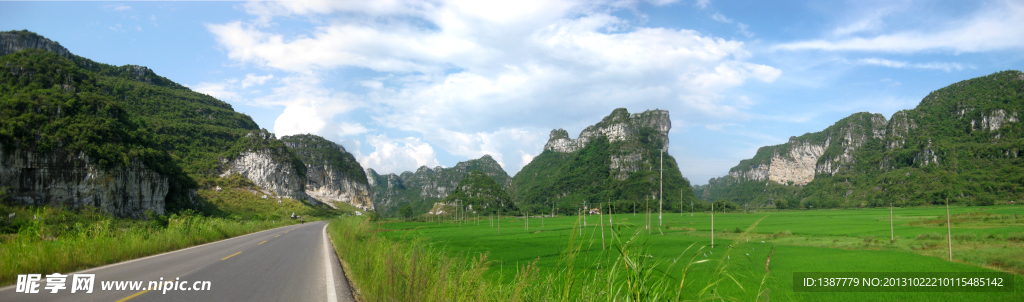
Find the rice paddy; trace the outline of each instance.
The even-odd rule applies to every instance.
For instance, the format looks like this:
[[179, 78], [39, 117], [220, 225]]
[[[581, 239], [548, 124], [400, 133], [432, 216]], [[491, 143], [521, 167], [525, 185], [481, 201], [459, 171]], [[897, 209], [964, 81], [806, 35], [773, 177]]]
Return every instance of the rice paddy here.
[[[528, 231], [525, 217], [502, 217], [498, 234], [498, 222], [492, 217], [470, 217], [460, 222], [440, 217], [440, 221], [406, 222], [377, 222], [376, 234], [395, 242], [422, 241], [447, 255], [469, 259], [486, 253], [490, 266], [481, 277], [497, 284], [510, 284], [521, 278], [520, 273], [528, 264], [539, 271], [537, 279], [563, 278], [569, 265], [581, 274], [609, 269], [623, 258], [623, 246], [630, 245], [630, 253], [641, 251], [652, 261], [650, 279], [665, 279], [677, 287], [687, 267], [686, 284], [679, 292], [683, 300], [707, 297], [699, 292], [714, 283], [714, 295], [742, 300], [792, 300], [799, 301], [838, 300], [961, 301], [987, 298], [1003, 301], [1024, 299], [1021, 289], [1024, 266], [1021, 255], [1024, 250], [1024, 207], [951, 207], [953, 261], [949, 262], [945, 207], [897, 208], [893, 210], [891, 232], [889, 208], [743, 213], [718, 213], [714, 215], [715, 245], [711, 247], [711, 215], [706, 213], [664, 213], [660, 228], [657, 213], [651, 215], [651, 229], [645, 228], [647, 219], [643, 213], [545, 218], [531, 217]], [[793, 292], [793, 272], [994, 272], [1011, 272], [1018, 287], [1015, 292], [987, 293], [950, 292], [938, 293], [881, 292], [877, 293], [830, 292], [826, 293]], [[579, 255], [567, 263], [565, 254], [576, 245]], [[616, 297], [616, 292], [610, 290], [600, 297]], [[550, 297], [541, 300], [559, 300]]]

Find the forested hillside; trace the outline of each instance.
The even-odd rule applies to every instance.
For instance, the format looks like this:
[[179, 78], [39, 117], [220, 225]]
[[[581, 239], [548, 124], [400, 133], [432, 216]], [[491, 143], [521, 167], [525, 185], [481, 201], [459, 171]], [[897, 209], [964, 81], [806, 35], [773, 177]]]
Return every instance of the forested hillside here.
[[[706, 201], [725, 200], [733, 203], [786, 208], [858, 207], [863, 206], [936, 204], [946, 202], [986, 205], [1021, 200], [1024, 196], [1024, 163], [1018, 154], [1024, 145], [1019, 113], [1024, 112], [1024, 74], [1019, 71], [1004, 71], [987, 76], [963, 81], [937, 90], [926, 96], [916, 108], [897, 112], [888, 120], [879, 114], [857, 113], [820, 132], [795, 137], [785, 144], [761, 148], [753, 159], [741, 161], [727, 176], [711, 180], [708, 185], [695, 187], [696, 196]], [[791, 175], [807, 175], [809, 182], [800, 183], [800, 178]]]

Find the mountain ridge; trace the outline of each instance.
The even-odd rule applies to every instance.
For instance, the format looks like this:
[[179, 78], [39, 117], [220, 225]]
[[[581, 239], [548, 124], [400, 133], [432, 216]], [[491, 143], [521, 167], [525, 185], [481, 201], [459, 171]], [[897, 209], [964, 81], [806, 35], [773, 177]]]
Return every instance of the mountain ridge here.
[[[947, 197], [952, 202], [987, 204], [1024, 197], [1024, 192], [1021, 188], [1019, 151], [1023, 146], [1019, 113], [1024, 112], [1024, 72], [1009, 70], [958, 82], [931, 92], [914, 108], [896, 112], [887, 121], [883, 115], [863, 112], [853, 114], [820, 131], [791, 138], [787, 143], [760, 148], [753, 158], [743, 160], [725, 176], [711, 179], [707, 185], [695, 186], [695, 195], [705, 201], [724, 200], [736, 203], [787, 208], [875, 206], [890, 203], [911, 205], [943, 202]], [[797, 151], [804, 156], [798, 165], [789, 151]], [[798, 172], [799, 178], [788, 177], [789, 172]]]

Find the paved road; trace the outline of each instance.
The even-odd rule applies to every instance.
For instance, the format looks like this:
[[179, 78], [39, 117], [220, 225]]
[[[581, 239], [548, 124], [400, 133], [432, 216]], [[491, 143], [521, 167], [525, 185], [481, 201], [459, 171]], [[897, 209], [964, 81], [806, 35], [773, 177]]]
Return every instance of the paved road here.
[[[39, 293], [17, 293], [14, 285], [0, 288], [0, 301], [265, 301], [353, 301], [351, 292], [333, 249], [327, 241], [326, 222], [313, 222], [304, 224], [282, 227], [171, 252], [72, 273], [65, 281], [66, 289], [53, 293], [46, 289], [47, 281], [45, 275], [39, 283]], [[147, 290], [143, 289], [102, 290], [102, 283], [106, 281], [145, 281], [143, 287], [149, 286], [150, 281], [159, 281], [174, 280], [188, 290]], [[70, 293], [73, 274], [96, 274], [92, 293]], [[209, 290], [194, 290], [206, 286], [202, 281], [208, 281]]]

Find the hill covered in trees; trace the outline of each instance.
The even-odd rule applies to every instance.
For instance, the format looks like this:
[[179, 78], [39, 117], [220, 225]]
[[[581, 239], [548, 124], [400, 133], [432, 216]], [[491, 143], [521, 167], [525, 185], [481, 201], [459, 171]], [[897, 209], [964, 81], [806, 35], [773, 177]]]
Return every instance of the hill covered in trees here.
[[787, 143], [760, 148], [752, 159], [744, 160], [730, 170], [729, 175], [710, 180], [708, 185], [694, 187], [695, 196], [706, 201], [722, 200], [741, 205], [786, 208], [820, 208], [878, 206], [891, 204], [904, 205], [938, 204], [946, 202], [986, 205], [1024, 199], [1024, 162], [1018, 155], [1024, 147], [1024, 128], [1019, 121], [1024, 110], [1024, 72], [1010, 70], [959, 82], [937, 90], [926, 96], [916, 108], [897, 112], [888, 120], [880, 114], [856, 113], [819, 132], [793, 137]]
[[[596, 124], [588, 127], [575, 139], [569, 138], [567, 131], [560, 129], [553, 130], [543, 152], [536, 157], [513, 178], [510, 191], [513, 200], [520, 209], [539, 214], [562, 213], [575, 213], [586, 202], [595, 206], [600, 203], [611, 204], [624, 211], [647, 199], [656, 203], [659, 197], [659, 180], [661, 176], [662, 152], [668, 149], [668, 131], [672, 127], [666, 110], [651, 110], [631, 115], [625, 108], [619, 108]], [[693, 194], [688, 180], [683, 177], [674, 158], [666, 152], [663, 156], [664, 182], [664, 208], [668, 211], [677, 211], [689, 209]]]

